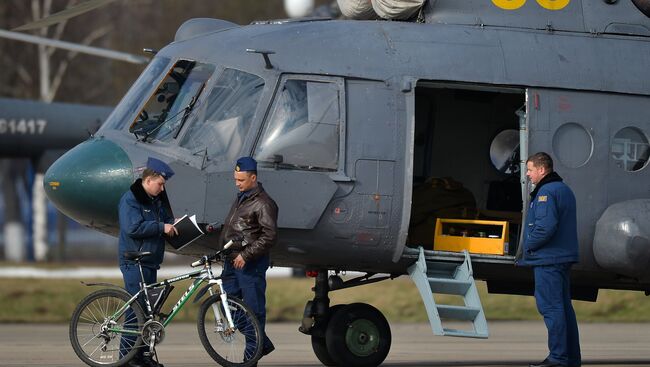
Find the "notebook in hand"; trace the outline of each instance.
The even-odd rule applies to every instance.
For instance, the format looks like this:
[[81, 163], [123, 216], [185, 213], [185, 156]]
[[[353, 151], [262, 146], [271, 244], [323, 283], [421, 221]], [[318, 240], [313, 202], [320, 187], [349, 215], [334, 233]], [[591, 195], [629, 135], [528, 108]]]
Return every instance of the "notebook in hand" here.
[[187, 214], [174, 223], [174, 226], [179, 234], [172, 236], [165, 236], [167, 241], [174, 249], [179, 250], [186, 246], [203, 235], [204, 233], [197, 224], [195, 215], [189, 216]]

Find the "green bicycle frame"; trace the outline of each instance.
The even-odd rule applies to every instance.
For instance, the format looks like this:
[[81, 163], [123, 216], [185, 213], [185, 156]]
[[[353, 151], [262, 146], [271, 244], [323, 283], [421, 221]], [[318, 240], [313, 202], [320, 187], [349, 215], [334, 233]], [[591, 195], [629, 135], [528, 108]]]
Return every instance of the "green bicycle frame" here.
[[[198, 286], [209, 278], [207, 274], [194, 280], [187, 290], [180, 298], [177, 303], [173, 307], [171, 312], [162, 324], [166, 327], [169, 324], [180, 310], [196, 291], [200, 287]], [[168, 283], [171, 283], [189, 278], [190, 276], [189, 274], [168, 280]], [[158, 284], [162, 285], [164, 282]]]
[[[171, 312], [162, 324], [165, 328], [174, 318], [180, 310], [196, 291], [202, 283], [210, 279], [211, 277], [211, 270], [202, 269], [195, 271], [156, 283], [147, 285], [137, 293], [130, 298], [122, 307], [111, 316], [112, 319], [118, 319], [143, 292], [145, 295], [145, 302], [147, 306], [147, 311], [151, 317], [151, 306], [148, 299], [146, 289], [149, 289], [170, 284], [187, 279], [196, 277], [196, 278], [174, 306]], [[142, 333], [137, 330], [131, 330], [119, 328], [108, 328], [107, 330], [112, 332], [135, 335], [139, 335]]]

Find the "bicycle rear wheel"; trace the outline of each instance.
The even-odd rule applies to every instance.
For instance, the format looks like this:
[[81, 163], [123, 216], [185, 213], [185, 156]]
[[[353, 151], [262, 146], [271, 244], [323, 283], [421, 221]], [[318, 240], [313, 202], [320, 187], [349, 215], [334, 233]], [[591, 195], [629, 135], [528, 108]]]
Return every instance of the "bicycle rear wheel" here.
[[226, 367], [250, 367], [260, 358], [262, 351], [262, 334], [260, 325], [255, 315], [249, 307], [236, 297], [228, 297], [226, 302], [232, 316], [235, 328], [229, 329], [225, 314], [224, 305], [219, 295], [213, 295], [204, 302], [199, 310], [198, 323], [198, 332], [202, 344], [210, 356], [219, 364]]
[[[101, 289], [86, 296], [79, 304], [74, 311], [70, 322], [69, 335], [72, 346], [76, 354], [84, 363], [94, 367], [104, 367], [121, 366], [132, 359], [142, 344], [140, 336], [145, 319], [144, 313], [137, 302], [132, 303], [126, 311], [116, 317], [115, 315], [128, 301], [132, 297], [127, 292], [116, 289]], [[115, 330], [129, 330], [135, 333], [127, 335]]]

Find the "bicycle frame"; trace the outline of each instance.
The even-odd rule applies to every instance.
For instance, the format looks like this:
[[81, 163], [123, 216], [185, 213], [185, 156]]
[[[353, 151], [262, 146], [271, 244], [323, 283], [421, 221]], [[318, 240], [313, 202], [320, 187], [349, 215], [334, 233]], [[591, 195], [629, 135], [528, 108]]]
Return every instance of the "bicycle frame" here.
[[[210, 284], [218, 284], [220, 297], [225, 306], [227, 300], [227, 296], [223, 289], [223, 282], [220, 276], [214, 276], [210, 263], [206, 263], [203, 269], [194, 271], [175, 277], [141, 287], [141, 290], [130, 298], [122, 307], [111, 316], [113, 320], [119, 318], [130, 306], [142, 294], [144, 294], [147, 316], [150, 320], [154, 318], [153, 310], [147, 295], [147, 290], [153, 288], [161, 286], [166, 286], [173, 283], [192, 278], [196, 278], [177, 302], [169, 315], [162, 323], [165, 328], [171, 322], [180, 310], [196, 291], [202, 283], [206, 281]], [[108, 327], [108, 331], [125, 334], [140, 335], [140, 331]], [[234, 328], [234, 323], [228, 307], [224, 307], [224, 311], [229, 328]], [[216, 320], [222, 320], [221, 313], [218, 308], [213, 306]], [[215, 294], [210, 287], [209, 293], [211, 296]]]

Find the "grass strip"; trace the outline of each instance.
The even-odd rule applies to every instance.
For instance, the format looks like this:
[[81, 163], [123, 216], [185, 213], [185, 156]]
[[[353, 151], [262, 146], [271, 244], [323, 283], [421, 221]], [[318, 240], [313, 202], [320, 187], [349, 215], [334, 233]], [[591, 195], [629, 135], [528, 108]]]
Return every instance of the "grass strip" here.
[[[54, 323], [67, 323], [78, 302], [86, 295], [99, 287], [88, 287], [81, 284], [79, 280], [57, 279], [0, 279], [0, 323], [16, 322], [21, 323], [39, 322]], [[359, 287], [330, 292], [331, 305], [359, 302], [369, 303], [381, 310], [390, 322], [427, 322], [426, 312], [416, 288], [406, 276], [400, 278]], [[573, 301], [579, 322], [650, 322], [650, 303], [645, 295], [641, 292], [601, 290], [598, 301], [594, 303], [578, 301]], [[267, 321], [272, 322], [299, 322], [303, 314], [305, 303], [314, 297], [311, 289], [314, 280], [305, 278], [269, 278], [268, 282], [267, 297]], [[489, 320], [541, 320], [537, 312], [534, 297], [487, 294], [485, 283], [479, 281], [478, 285], [486, 315]], [[174, 321], [195, 322], [198, 306], [190, 300], [182, 310]], [[186, 281], [177, 283], [163, 310], [170, 310], [190, 283]], [[436, 297], [437, 303], [458, 304], [461, 298], [452, 296]], [[116, 279], [108, 282], [121, 285], [121, 279]]]

